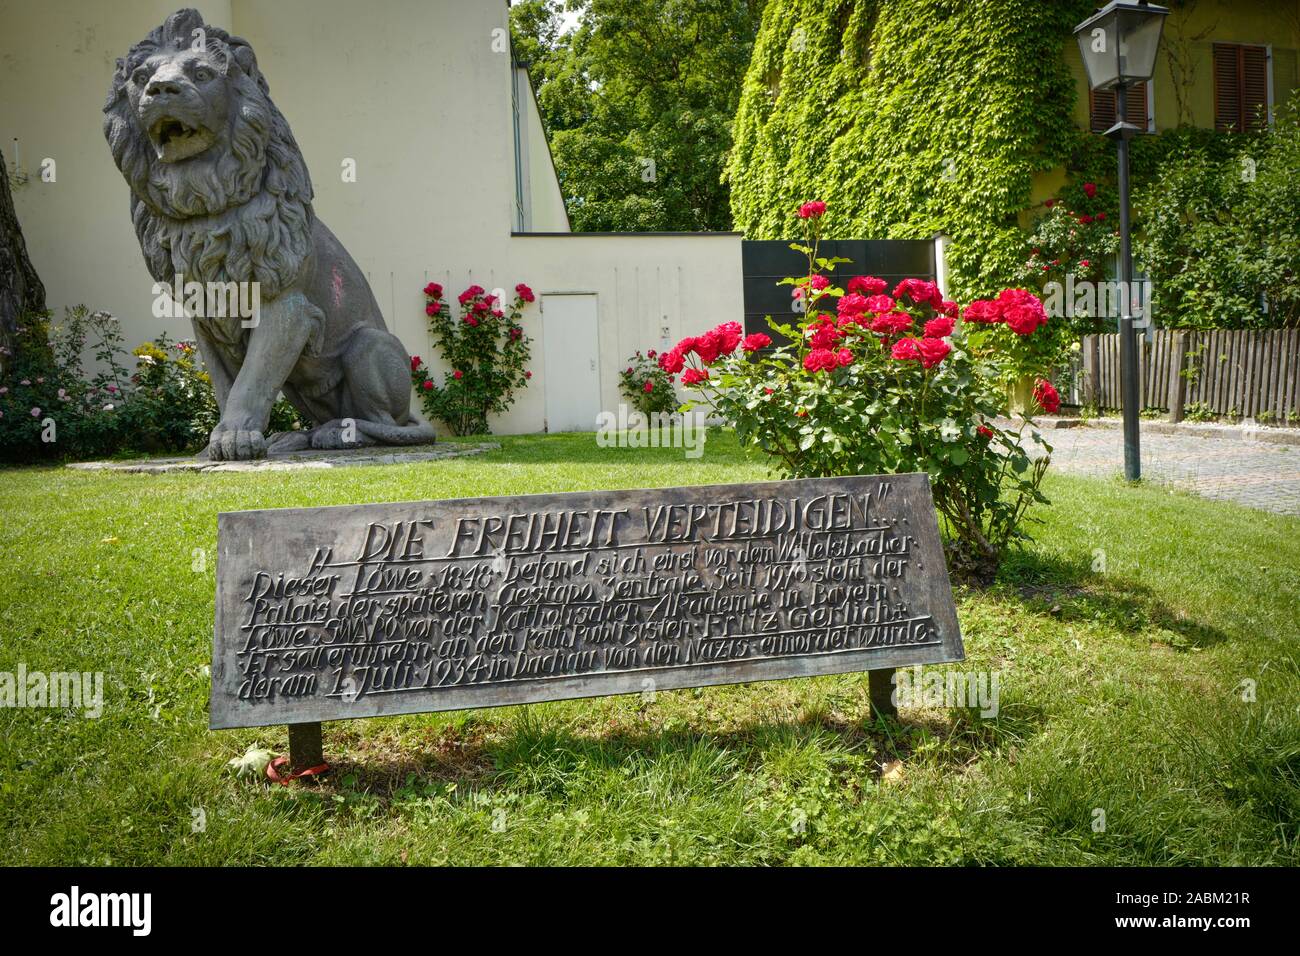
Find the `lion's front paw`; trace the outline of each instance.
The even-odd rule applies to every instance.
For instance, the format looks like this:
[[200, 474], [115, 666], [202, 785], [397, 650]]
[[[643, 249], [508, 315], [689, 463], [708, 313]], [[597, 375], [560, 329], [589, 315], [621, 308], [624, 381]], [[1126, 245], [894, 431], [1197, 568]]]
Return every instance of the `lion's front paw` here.
[[219, 424], [211, 434], [208, 449], [209, 457], [213, 460], [235, 461], [261, 458], [266, 456], [266, 442], [261, 431], [249, 429], [229, 428]]

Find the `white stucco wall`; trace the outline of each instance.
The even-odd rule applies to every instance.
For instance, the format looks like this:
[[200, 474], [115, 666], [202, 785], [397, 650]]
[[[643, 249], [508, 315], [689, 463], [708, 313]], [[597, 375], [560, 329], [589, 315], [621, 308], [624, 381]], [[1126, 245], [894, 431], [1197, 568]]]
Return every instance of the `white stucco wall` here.
[[[313, 177], [316, 210], [364, 269], [390, 326], [413, 354], [430, 357], [421, 289], [430, 280], [442, 282], [452, 297], [472, 281], [490, 289], [527, 281], [538, 293], [584, 291], [599, 295], [602, 404], [618, 405], [617, 372], [635, 348], [659, 347], [662, 325], [674, 336], [742, 316], [739, 236], [516, 236], [512, 90], [513, 64], [501, 40], [509, 24], [503, 0], [221, 0], [195, 3], [209, 21], [251, 41], [278, 107], [290, 123]], [[128, 193], [100, 133], [101, 109], [116, 59], [180, 4], [153, 0], [45, 0], [0, 0], [0, 145], [12, 161], [12, 139], [18, 137], [30, 182], [15, 191], [15, 202], [32, 257], [55, 311], [78, 302], [119, 315], [129, 347], [166, 329], [174, 337], [189, 337], [188, 326], [151, 317], [152, 281], [144, 267], [128, 216]], [[520, 99], [532, 231], [566, 231], [567, 221], [533, 98]], [[525, 316], [525, 330], [535, 339], [532, 381], [493, 431], [526, 433], [544, 428], [544, 389], [548, 387], [541, 361], [542, 320], [534, 305]], [[57, 182], [39, 182], [39, 161], [48, 155], [57, 161]], [[343, 161], [355, 160], [357, 182], [343, 182]]]

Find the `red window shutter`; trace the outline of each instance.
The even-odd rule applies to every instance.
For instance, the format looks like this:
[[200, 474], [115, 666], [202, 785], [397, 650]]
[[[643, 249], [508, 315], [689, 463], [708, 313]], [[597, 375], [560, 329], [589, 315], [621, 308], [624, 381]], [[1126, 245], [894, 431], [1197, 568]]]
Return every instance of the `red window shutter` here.
[[1093, 133], [1104, 133], [1115, 124], [1116, 111], [1115, 97], [1113, 91], [1109, 90], [1102, 91], [1092, 90], [1090, 94], [1090, 128]]
[[[1099, 91], [1093, 90], [1090, 94], [1090, 130], [1095, 133], [1104, 133], [1116, 123], [1116, 93], [1112, 90]], [[1149, 129], [1148, 101], [1146, 83], [1139, 83], [1128, 90], [1126, 101], [1126, 120], [1144, 131]]]
[[1220, 131], [1234, 131], [1257, 130], [1267, 126], [1268, 85], [1268, 55], [1265, 47], [1214, 43], [1213, 52], [1215, 111], [1215, 130]]

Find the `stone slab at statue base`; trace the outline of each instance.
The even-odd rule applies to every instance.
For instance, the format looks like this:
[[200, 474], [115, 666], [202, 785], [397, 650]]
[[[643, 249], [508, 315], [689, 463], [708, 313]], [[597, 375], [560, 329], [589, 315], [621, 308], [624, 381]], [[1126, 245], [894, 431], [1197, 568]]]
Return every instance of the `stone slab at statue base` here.
[[100, 461], [71, 463], [67, 467], [78, 470], [149, 474], [162, 474], [174, 472], [211, 473], [285, 471], [375, 465], [395, 465], [471, 456], [499, 449], [496, 443], [467, 444], [442, 442], [435, 445], [424, 445], [397, 447], [373, 446], [349, 449], [326, 450], [306, 449], [260, 459], [244, 461], [216, 461], [192, 456], [116, 461]]

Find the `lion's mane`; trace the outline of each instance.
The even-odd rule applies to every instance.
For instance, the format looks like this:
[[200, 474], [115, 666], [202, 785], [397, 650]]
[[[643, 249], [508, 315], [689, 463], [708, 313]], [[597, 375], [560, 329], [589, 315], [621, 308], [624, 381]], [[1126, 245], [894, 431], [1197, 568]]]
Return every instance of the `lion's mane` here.
[[[202, 282], [259, 282], [262, 297], [273, 298], [295, 280], [312, 248], [312, 187], [306, 165], [285, 119], [273, 103], [249, 43], [204, 23], [196, 9], [179, 10], [119, 60], [104, 111], [104, 132], [116, 163], [132, 191], [132, 218], [149, 271], [157, 281], [170, 283], [176, 274]], [[140, 128], [126, 92], [127, 80], [141, 63], [161, 50], [189, 47], [196, 29], [202, 29], [208, 56], [227, 72], [231, 93], [229, 129], [209, 151], [192, 160], [171, 164], [158, 161], [147, 135]]]

